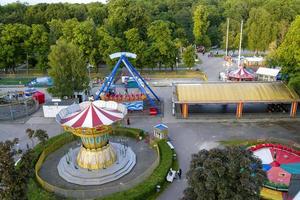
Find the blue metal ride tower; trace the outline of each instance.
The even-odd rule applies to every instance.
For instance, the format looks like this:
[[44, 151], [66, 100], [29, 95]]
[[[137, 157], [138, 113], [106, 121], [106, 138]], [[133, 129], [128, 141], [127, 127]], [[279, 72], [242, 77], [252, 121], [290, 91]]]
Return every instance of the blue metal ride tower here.
[[138, 87], [142, 93], [146, 95], [147, 99], [152, 107], [158, 109], [157, 105], [155, 103], [154, 99], [150, 97], [146, 90], [141, 84], [138, 80], [138, 79], [142, 80], [142, 81], [146, 87], [154, 97], [157, 101], [160, 101], [159, 97], [157, 96], [147, 83], [133, 66], [129, 61], [127, 57], [136, 59], [137, 55], [136, 54], [128, 52], [116, 52], [118, 53], [111, 54], [110, 57], [112, 59], [119, 58], [119, 59], [112, 71], [101, 87], [95, 99], [97, 100], [100, 99], [100, 95], [103, 93], [107, 93], [109, 90], [113, 82], [116, 75], [117, 71], [121, 65], [121, 63], [123, 63], [136, 83], [137, 83]]

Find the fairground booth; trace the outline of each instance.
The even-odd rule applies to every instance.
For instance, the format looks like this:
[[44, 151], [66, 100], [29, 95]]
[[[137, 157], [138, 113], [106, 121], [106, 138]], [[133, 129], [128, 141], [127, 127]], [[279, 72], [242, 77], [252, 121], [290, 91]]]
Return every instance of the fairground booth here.
[[243, 114], [256, 117], [259, 114], [271, 114], [276, 113], [286, 117], [289, 116], [293, 118], [297, 116], [297, 107], [300, 100], [298, 94], [293, 90], [289, 88], [282, 82], [212, 82], [208, 82], [199, 84], [183, 83], [173, 84], [173, 113], [178, 117], [187, 118], [190, 116], [202, 116], [198, 114], [217, 114], [221, 116], [224, 114], [229, 114], [229, 117], [235, 114], [237, 118], [241, 118]]

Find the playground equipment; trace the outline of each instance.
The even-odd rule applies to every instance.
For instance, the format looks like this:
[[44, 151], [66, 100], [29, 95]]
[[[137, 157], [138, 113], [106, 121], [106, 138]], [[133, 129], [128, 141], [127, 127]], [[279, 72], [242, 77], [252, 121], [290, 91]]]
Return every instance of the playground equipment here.
[[288, 147], [278, 144], [267, 143], [265, 144], [260, 144], [253, 146], [249, 148], [253, 153], [256, 156], [262, 160], [263, 170], [266, 171], [268, 178], [268, 182], [265, 183], [264, 186], [271, 189], [284, 192], [288, 191], [292, 175], [296, 174], [300, 174], [300, 152]]
[[[100, 99], [103, 100], [110, 100], [123, 103], [127, 108], [129, 110], [143, 110], [143, 102], [147, 100], [151, 106], [150, 110], [153, 112], [154, 108], [157, 114], [158, 107], [154, 100], [160, 101], [159, 97], [155, 94], [148, 84], [139, 73], [133, 66], [129, 61], [128, 58], [136, 59], [137, 55], [132, 53], [126, 52], [118, 52], [110, 55], [111, 59], [119, 58], [119, 59], [112, 71], [110, 75], [105, 80], [96, 96], [96, 100]], [[122, 62], [128, 71], [131, 77], [126, 76], [122, 77], [122, 82], [124, 86], [125, 90], [125, 94], [116, 94], [115, 91], [116, 83], [115, 85], [116, 80], [116, 76], [117, 72], [121, 65]], [[134, 88], [138, 88], [141, 93], [136, 94], [132, 94], [128, 93], [128, 88]], [[148, 94], [146, 90], [147, 88], [149, 92]], [[152, 98], [149, 93], [152, 94], [153, 96]]]

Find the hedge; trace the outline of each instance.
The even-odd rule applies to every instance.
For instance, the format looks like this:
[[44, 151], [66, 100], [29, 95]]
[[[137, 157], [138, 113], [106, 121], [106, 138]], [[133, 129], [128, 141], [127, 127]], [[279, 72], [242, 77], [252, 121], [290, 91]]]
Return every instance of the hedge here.
[[[34, 154], [32, 160], [34, 168], [39, 158], [43, 151], [47, 152], [45, 153], [50, 153], [56, 150], [60, 147], [67, 143], [76, 139], [76, 137], [72, 134], [68, 132], [63, 132], [63, 133], [53, 137], [46, 141], [44, 144], [40, 143], [34, 147], [33, 152], [34, 150]], [[30, 178], [28, 185], [27, 194], [27, 198], [30, 200], [40, 200], [38, 199], [53, 200], [58, 199], [53, 193], [50, 193], [41, 188], [34, 178]], [[63, 199], [64, 198], [59, 198], [59, 199]]]
[[112, 135], [124, 136], [133, 138], [138, 139], [140, 137], [142, 137], [142, 140], [145, 136], [145, 134], [143, 130], [142, 129], [132, 128], [125, 127], [119, 126], [113, 128], [113, 132]]
[[172, 166], [173, 158], [172, 159], [173, 153], [173, 152], [168, 145], [165, 140], [162, 140], [157, 143], [159, 148], [160, 154], [160, 162], [159, 166], [155, 169], [151, 176], [143, 182], [131, 189], [113, 194], [107, 197], [102, 198], [98, 198], [98, 200], [120, 200], [124, 199], [129, 200], [135, 200], [146, 199], [156, 193], [156, 186], [158, 185], [162, 185], [166, 182], [165, 178], [169, 170]]

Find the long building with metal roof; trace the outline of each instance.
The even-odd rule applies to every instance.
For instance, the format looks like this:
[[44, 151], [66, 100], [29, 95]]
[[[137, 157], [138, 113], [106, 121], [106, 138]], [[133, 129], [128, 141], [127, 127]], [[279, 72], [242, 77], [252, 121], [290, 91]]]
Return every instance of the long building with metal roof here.
[[225, 82], [227, 83], [219, 82], [205, 82], [200, 84], [196, 84], [182, 83], [173, 85], [173, 103], [181, 105], [182, 116], [187, 119], [188, 115], [188, 106], [191, 104], [237, 104], [237, 118], [240, 118], [242, 116], [243, 108], [244, 103], [291, 103], [291, 110], [290, 114], [292, 118], [296, 116], [297, 106], [300, 99], [298, 94], [292, 89], [291, 89], [282, 82]]

